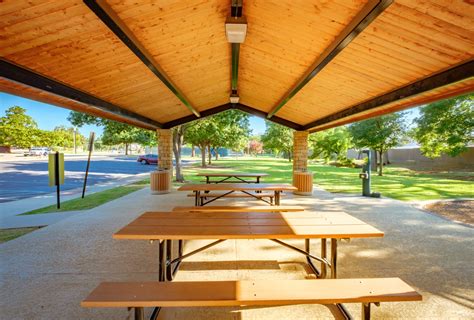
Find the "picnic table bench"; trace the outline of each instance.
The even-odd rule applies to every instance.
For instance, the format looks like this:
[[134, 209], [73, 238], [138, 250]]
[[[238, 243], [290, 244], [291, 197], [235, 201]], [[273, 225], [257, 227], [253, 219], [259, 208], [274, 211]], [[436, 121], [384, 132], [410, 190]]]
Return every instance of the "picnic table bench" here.
[[304, 211], [304, 207], [300, 206], [206, 206], [178, 206], [173, 208], [173, 211], [192, 212], [208, 212], [212, 211], [217, 212], [283, 212]]
[[[206, 184], [216, 183], [214, 184], [223, 183], [233, 183], [237, 182], [250, 183], [260, 183], [261, 178], [270, 175], [265, 173], [223, 173], [225, 172], [217, 173], [210, 173], [202, 172], [197, 174], [197, 176], [202, 176], [206, 177]], [[222, 178], [218, 180], [211, 180], [211, 178]], [[256, 180], [250, 180], [247, 178], [253, 178]]]
[[418, 301], [422, 299], [421, 295], [399, 278], [376, 278], [374, 279], [336, 279], [314, 280], [276, 280], [240, 281], [197, 281], [175, 282], [104, 282], [94, 289], [81, 304], [84, 307], [117, 307], [134, 308], [135, 320], [144, 320], [144, 307], [159, 307], [152, 315], [152, 319], [157, 317], [160, 307], [211, 307], [234, 306], [266, 306], [281, 305], [314, 304], [362, 303], [362, 319], [370, 319], [370, 303], [405, 301]]
[[[261, 200], [269, 204], [272, 204], [272, 202], [265, 200], [261, 193], [257, 194], [253, 192], [273, 192], [274, 204], [276, 205], [280, 205], [280, 196], [283, 191], [293, 191], [297, 188], [289, 184], [273, 184], [251, 183], [229, 183], [227, 184], [185, 184], [179, 187], [177, 191], [191, 191], [194, 193], [195, 201], [195, 206], [203, 206], [221, 198], [229, 196], [236, 192], [240, 192], [246, 196]], [[214, 192], [216, 191], [220, 191], [225, 193], [214, 194], [206, 193], [202, 194], [202, 192]], [[203, 201], [207, 198], [211, 198], [209, 201]]]

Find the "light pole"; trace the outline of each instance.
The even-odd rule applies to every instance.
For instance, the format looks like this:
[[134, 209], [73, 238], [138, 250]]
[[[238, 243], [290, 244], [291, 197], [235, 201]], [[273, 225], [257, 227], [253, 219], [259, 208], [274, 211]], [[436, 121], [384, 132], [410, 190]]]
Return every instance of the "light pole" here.
[[76, 134], [77, 130], [75, 126], [73, 132], [73, 138], [74, 150], [74, 154], [78, 153], [77, 152], [76, 143]]

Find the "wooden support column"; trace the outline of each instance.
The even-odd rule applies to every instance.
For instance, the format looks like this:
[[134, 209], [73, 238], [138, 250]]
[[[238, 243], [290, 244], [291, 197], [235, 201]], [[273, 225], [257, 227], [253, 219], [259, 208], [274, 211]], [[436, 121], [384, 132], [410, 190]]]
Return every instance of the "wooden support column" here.
[[157, 129], [158, 147], [158, 170], [165, 169], [169, 170], [170, 174], [170, 179], [172, 179], [173, 173], [173, 161], [172, 138], [172, 129]]
[[303, 195], [312, 195], [313, 185], [313, 177], [312, 173], [307, 171], [308, 153], [308, 131], [294, 131], [293, 142], [293, 185], [299, 189], [293, 193]]

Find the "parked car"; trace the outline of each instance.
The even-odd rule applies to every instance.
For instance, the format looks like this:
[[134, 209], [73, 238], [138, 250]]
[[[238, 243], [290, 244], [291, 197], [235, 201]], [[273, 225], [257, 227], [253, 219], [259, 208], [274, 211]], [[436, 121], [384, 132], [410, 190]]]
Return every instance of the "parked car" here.
[[158, 160], [158, 156], [155, 154], [145, 154], [147, 155], [142, 155], [138, 156], [137, 161], [143, 164], [149, 165], [150, 164], [157, 164]]
[[51, 149], [46, 147], [33, 147], [29, 149], [29, 151], [24, 153], [24, 156], [44, 156], [48, 155], [51, 151]]

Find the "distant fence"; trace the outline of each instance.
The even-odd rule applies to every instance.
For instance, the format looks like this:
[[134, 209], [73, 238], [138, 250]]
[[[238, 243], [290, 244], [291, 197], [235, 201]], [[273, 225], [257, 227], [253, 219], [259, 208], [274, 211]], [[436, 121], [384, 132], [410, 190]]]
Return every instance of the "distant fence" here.
[[[388, 159], [391, 164], [395, 164], [406, 165], [414, 168], [425, 169], [429, 168], [444, 169], [469, 169], [474, 171], [474, 147], [469, 147], [467, 151], [455, 157], [451, 157], [447, 155], [442, 155], [441, 157], [432, 159], [423, 156], [419, 148], [406, 148], [392, 149], [388, 151]], [[348, 151], [348, 158], [358, 158], [358, 152], [352, 149]]]

